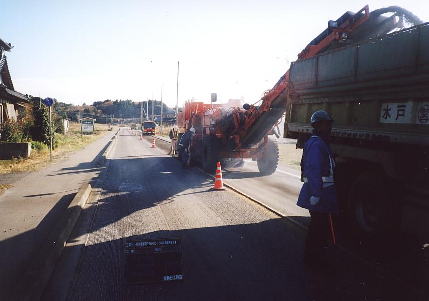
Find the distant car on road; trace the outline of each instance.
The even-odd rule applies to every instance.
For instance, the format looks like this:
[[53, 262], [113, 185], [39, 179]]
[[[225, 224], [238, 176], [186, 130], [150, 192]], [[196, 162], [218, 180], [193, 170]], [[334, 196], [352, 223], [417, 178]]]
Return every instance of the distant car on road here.
[[144, 121], [142, 125], [142, 134], [145, 135], [155, 135], [155, 131], [157, 124], [153, 121]]

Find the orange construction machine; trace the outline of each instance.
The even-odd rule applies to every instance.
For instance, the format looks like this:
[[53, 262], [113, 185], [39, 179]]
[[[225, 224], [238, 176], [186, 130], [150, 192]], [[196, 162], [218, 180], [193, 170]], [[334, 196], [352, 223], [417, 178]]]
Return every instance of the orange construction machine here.
[[191, 162], [200, 164], [206, 171], [213, 172], [216, 167], [216, 162], [221, 161], [224, 167], [242, 165], [242, 158], [251, 158], [257, 161], [260, 172], [265, 175], [272, 174], [276, 169], [278, 161], [278, 148], [276, 143], [272, 139], [268, 139], [269, 130], [262, 140], [256, 143], [244, 145], [241, 139], [243, 132], [242, 126], [244, 121], [248, 118], [248, 111], [240, 109], [239, 107], [230, 107], [219, 104], [206, 104], [202, 102], [187, 102], [183, 110], [178, 114], [178, 125], [182, 132], [192, 127], [195, 128], [195, 134], [192, 139], [191, 150]]

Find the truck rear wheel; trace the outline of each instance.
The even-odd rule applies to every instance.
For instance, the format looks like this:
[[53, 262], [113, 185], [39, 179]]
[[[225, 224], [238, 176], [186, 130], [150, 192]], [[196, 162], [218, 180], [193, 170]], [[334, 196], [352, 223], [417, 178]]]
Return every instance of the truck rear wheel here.
[[260, 157], [257, 161], [258, 168], [262, 176], [263, 175], [264, 176], [273, 174], [277, 168], [279, 159], [279, 149], [277, 144], [274, 140], [270, 139], [269, 138], [263, 149]]
[[352, 226], [359, 235], [365, 237], [374, 237], [382, 234], [393, 233], [399, 224], [398, 203], [396, 199], [398, 194], [394, 191], [393, 186], [384, 175], [376, 172], [363, 172], [352, 182], [349, 192], [349, 214], [351, 218]]

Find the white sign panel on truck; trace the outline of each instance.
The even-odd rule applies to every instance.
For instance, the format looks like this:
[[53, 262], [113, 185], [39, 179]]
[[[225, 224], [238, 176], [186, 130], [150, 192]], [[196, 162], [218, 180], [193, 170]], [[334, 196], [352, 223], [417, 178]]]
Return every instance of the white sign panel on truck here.
[[429, 102], [425, 102], [427, 103], [420, 103], [417, 109], [416, 114], [416, 123], [419, 124], [425, 124], [429, 125]]
[[390, 123], [407, 124], [412, 123], [412, 112], [413, 102], [403, 102], [401, 103], [383, 103], [380, 112], [380, 120], [379, 118], [380, 123]]

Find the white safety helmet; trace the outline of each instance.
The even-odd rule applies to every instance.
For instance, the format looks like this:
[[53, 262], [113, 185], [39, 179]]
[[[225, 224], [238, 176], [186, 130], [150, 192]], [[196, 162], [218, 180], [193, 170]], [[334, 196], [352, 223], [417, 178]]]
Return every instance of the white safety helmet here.
[[311, 117], [310, 121], [312, 125], [318, 122], [323, 121], [333, 121], [333, 119], [326, 111], [322, 110], [317, 110], [319, 111], [315, 111], [311, 116]]
[[196, 131], [194, 127], [191, 127], [190, 130], [192, 133], [195, 133]]

